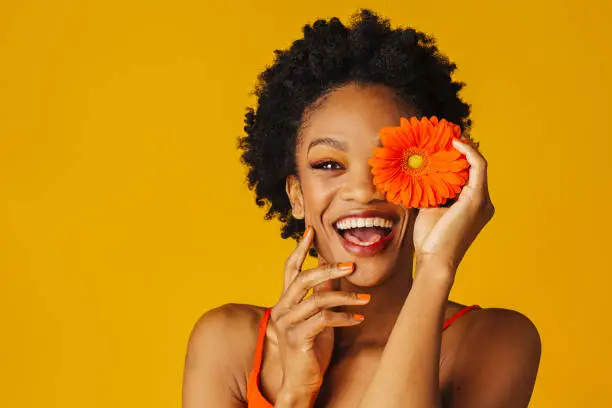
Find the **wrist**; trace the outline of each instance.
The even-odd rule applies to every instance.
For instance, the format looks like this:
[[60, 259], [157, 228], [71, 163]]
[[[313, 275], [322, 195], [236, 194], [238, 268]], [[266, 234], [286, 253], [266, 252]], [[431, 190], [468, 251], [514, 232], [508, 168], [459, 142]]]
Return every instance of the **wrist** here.
[[424, 261], [420, 262], [417, 262], [415, 274], [414, 284], [425, 285], [429, 287], [436, 288], [443, 292], [450, 291], [454, 282], [456, 272], [456, 268], [448, 264], [435, 261]]
[[281, 388], [277, 396], [276, 401], [275, 407], [290, 408], [312, 408], [316, 399], [317, 394], [306, 391], [290, 389], [286, 388]]

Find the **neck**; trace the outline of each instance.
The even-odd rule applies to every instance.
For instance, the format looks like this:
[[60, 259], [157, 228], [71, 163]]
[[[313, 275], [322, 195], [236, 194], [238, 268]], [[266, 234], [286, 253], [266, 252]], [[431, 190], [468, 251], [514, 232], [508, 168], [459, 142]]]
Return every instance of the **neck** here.
[[362, 314], [366, 317], [363, 322], [355, 326], [335, 329], [335, 348], [346, 351], [353, 348], [368, 347], [380, 347], [385, 345], [394, 326], [398, 316], [412, 287], [412, 263], [407, 267], [399, 264], [397, 270], [391, 274], [387, 280], [376, 286], [366, 288], [354, 285], [345, 278], [341, 278], [339, 290], [350, 292], [366, 292], [371, 294], [372, 298], [368, 304], [359, 306], [348, 306], [338, 307], [336, 311]]

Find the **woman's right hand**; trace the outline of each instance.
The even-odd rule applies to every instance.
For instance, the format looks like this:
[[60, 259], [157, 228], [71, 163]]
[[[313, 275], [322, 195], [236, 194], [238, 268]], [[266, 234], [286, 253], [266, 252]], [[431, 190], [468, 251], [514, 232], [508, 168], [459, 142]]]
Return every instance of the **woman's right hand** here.
[[[277, 304], [271, 308], [270, 325], [275, 335], [282, 366], [283, 378], [281, 390], [287, 393], [302, 395], [316, 395], [321, 387], [325, 371], [329, 365], [334, 345], [334, 327], [355, 326], [363, 320], [363, 316], [348, 313], [334, 312], [331, 308], [344, 305], [362, 305], [368, 303], [369, 295], [363, 294], [333, 291], [338, 278], [349, 275], [354, 271], [354, 263], [327, 264], [308, 270], [300, 271], [314, 237], [314, 230], [309, 227], [295, 250], [287, 260], [285, 266], [283, 292]], [[313, 291], [312, 296], [304, 297], [311, 287]]]

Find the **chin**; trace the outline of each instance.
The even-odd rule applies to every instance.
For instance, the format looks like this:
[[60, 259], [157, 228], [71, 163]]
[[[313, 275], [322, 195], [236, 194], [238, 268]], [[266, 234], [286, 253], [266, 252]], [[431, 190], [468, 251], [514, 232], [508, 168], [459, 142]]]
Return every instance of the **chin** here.
[[397, 273], [410, 273], [411, 268], [408, 264], [406, 255], [409, 253], [394, 246], [395, 247], [390, 247], [383, 253], [378, 256], [365, 258], [358, 258], [354, 260], [356, 267], [354, 274], [361, 270], [362, 274], [361, 276], [368, 277], [368, 280], [376, 280], [377, 283], [381, 283], [392, 277]]
[[389, 269], [363, 265], [363, 262], [357, 261], [355, 272], [344, 279], [356, 286], [363, 287], [375, 287], [382, 284], [392, 276], [392, 271]]

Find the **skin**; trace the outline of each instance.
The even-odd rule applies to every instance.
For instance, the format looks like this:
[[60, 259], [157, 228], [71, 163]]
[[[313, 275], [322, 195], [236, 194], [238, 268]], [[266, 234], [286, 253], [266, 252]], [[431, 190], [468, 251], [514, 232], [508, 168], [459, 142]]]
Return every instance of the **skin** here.
[[[264, 358], [260, 379], [262, 393], [278, 407], [440, 407], [503, 408], [526, 407], [533, 390], [541, 353], [540, 336], [530, 320], [516, 311], [493, 308], [467, 313], [442, 333], [442, 323], [464, 306], [447, 300], [457, 269], [467, 249], [495, 212], [488, 193], [485, 158], [472, 146], [458, 146], [470, 163], [470, 177], [457, 202], [449, 208], [408, 209], [388, 203], [374, 187], [367, 162], [379, 142], [377, 131], [384, 126], [398, 126], [400, 116], [411, 116], [418, 112], [395, 97], [392, 91], [381, 85], [359, 86], [351, 83], [330, 93], [315, 110], [307, 110], [296, 148], [297, 174], [287, 179], [287, 192], [296, 218], [304, 218], [312, 228], [286, 262], [283, 292], [273, 310], [266, 334]], [[187, 351], [183, 391], [183, 408], [223, 407], [245, 407], [247, 381], [252, 365], [258, 326], [265, 307], [229, 303], [203, 314], [193, 329]], [[343, 249], [332, 223], [347, 212], [371, 209], [392, 213], [398, 218], [394, 236], [385, 250], [373, 256], [356, 256]], [[309, 243], [313, 242], [319, 254], [319, 269], [300, 271]], [[340, 262], [352, 262], [355, 269], [342, 273], [336, 268]], [[316, 295], [310, 302], [302, 299], [307, 289], [312, 287]], [[370, 293], [371, 301], [357, 301], [354, 293]], [[356, 312], [366, 317], [362, 322], [352, 318]], [[329, 279], [329, 271], [336, 271], [334, 279]], [[412, 259], [418, 260], [414, 272]]]

